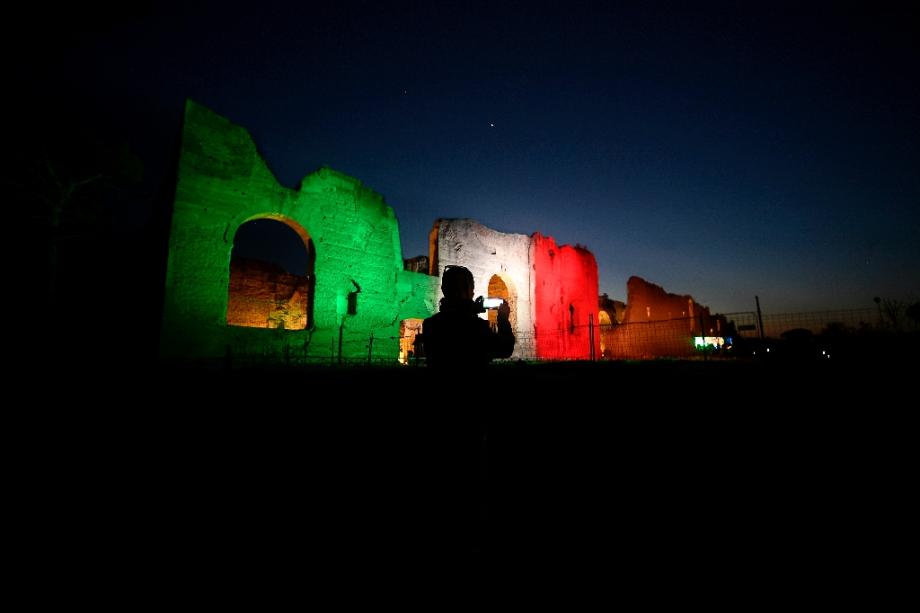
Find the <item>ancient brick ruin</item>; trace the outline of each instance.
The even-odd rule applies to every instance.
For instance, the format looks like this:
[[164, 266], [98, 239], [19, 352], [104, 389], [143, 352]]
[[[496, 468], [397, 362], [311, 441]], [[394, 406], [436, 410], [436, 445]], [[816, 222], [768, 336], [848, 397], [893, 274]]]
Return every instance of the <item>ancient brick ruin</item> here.
[[432, 271], [438, 272], [448, 265], [464, 265], [473, 273], [477, 295], [504, 298], [511, 308], [510, 320], [517, 339], [513, 357], [533, 357], [541, 359], [589, 359], [599, 353], [599, 335], [597, 331], [597, 268], [593, 255], [582, 247], [558, 246], [552, 238], [536, 233], [531, 236], [498, 232], [470, 219], [443, 219], [436, 222], [432, 231], [431, 255]]
[[[169, 359], [187, 360], [217, 358], [243, 353], [315, 359], [397, 359], [401, 320], [428, 316], [436, 306], [437, 279], [427, 274], [404, 270], [397, 219], [380, 195], [362, 186], [361, 182], [326, 167], [306, 176], [296, 190], [281, 186], [264, 163], [247, 131], [191, 100], [186, 108], [170, 237], [160, 354]], [[230, 297], [239, 284], [231, 285], [231, 256], [235, 234], [242, 224], [255, 219], [271, 219], [291, 227], [301, 239], [312, 269], [306, 309], [308, 321], [302, 329], [290, 329], [284, 315], [272, 311], [265, 316], [277, 325], [234, 325], [242, 311]]]
[[[684, 357], [698, 353], [692, 342], [694, 336], [720, 336], [727, 326], [724, 317], [711, 315], [708, 307], [698, 304], [691, 296], [668, 293], [662, 287], [633, 275], [627, 281], [627, 300], [621, 316], [617, 313], [616, 321], [602, 327], [601, 333], [604, 357], [620, 359], [645, 359], [663, 356]], [[613, 319], [608, 310], [607, 319]]]
[[[446, 265], [464, 265], [473, 272], [477, 295], [504, 298], [511, 308], [511, 321], [517, 340], [512, 358], [571, 359], [673, 355], [673, 348], [658, 347], [637, 325], [673, 328], [683, 351], [691, 334], [723, 324], [688, 296], [676, 296], [635, 276], [628, 281], [628, 306], [598, 296], [598, 269], [593, 255], [582, 246], [557, 245], [551, 236], [499, 232], [470, 219], [437, 219], [429, 236], [429, 255], [403, 259], [397, 217], [380, 195], [348, 176], [325, 167], [306, 176], [296, 190], [281, 186], [265, 164], [247, 130], [191, 101], [187, 102], [171, 231], [161, 343], [163, 357], [185, 360], [249, 354], [294, 356], [304, 360], [359, 360], [408, 361], [420, 349], [414, 341], [424, 318], [436, 313], [440, 296], [440, 275]], [[263, 219], [285, 224], [299, 236], [309, 268], [305, 275], [295, 275], [265, 263], [233, 257], [234, 236], [244, 223]]]
[[308, 327], [308, 311], [310, 288], [310, 276], [292, 275], [276, 264], [250, 259], [235, 257], [231, 259], [227, 320], [228, 325], [293, 330], [301, 330]]
[[563, 359], [590, 359], [599, 357], [600, 341], [598, 326], [598, 272], [594, 257], [587, 249], [577, 246], [557, 245], [552, 237], [535, 233], [532, 240], [531, 257], [534, 272], [533, 287], [537, 355], [542, 358]]

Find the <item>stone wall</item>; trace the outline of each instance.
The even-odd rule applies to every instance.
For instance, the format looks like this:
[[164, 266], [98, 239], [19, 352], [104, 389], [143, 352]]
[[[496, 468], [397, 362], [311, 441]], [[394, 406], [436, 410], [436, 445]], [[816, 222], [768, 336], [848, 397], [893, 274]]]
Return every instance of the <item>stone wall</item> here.
[[[263, 161], [247, 131], [197, 103], [187, 101], [171, 230], [160, 351], [167, 358], [189, 359], [221, 357], [229, 352], [290, 354], [326, 359], [338, 351], [339, 326], [342, 330], [342, 357], [367, 359], [369, 340], [373, 334], [373, 357], [397, 360], [399, 322], [405, 318], [430, 316], [436, 305], [437, 280], [427, 275], [404, 270], [398, 226], [394, 212], [377, 193], [364, 187], [358, 180], [325, 167], [306, 176], [297, 190], [281, 187]], [[227, 326], [229, 265], [235, 232], [244, 222], [264, 217], [283, 222], [299, 234], [313, 257], [314, 284], [310, 328], [303, 330], [285, 330], [283, 335], [263, 329]], [[355, 314], [348, 314], [348, 294], [357, 296]]]
[[532, 290], [535, 320], [536, 355], [542, 359], [591, 359], [593, 341], [595, 356], [600, 357], [600, 331], [598, 327], [598, 277], [596, 261], [591, 253], [585, 248], [566, 245], [558, 246], [553, 238], [536, 233], [532, 237], [530, 258], [534, 272], [534, 282]]
[[600, 356], [606, 358], [611, 358], [613, 355], [614, 340], [612, 335], [616, 326], [624, 322], [626, 304], [621, 301], [612, 299], [605, 293], [600, 296], [598, 300], [598, 315], [600, 323], [601, 341], [600, 352]]
[[[463, 265], [473, 273], [476, 295], [505, 298], [511, 307], [510, 320], [517, 338], [513, 358], [564, 359], [589, 359], [591, 355], [591, 338], [589, 320], [594, 328], [595, 355], [600, 356], [600, 335], [598, 325], [598, 279], [596, 263], [592, 254], [583, 247], [558, 246], [553, 238], [536, 233], [531, 236], [498, 232], [470, 219], [438, 219], [432, 231], [430, 260], [432, 269], [440, 275], [447, 265]], [[494, 316], [492, 312], [482, 317]]]
[[688, 332], [700, 332], [700, 317], [703, 316], [703, 325], [707, 325], [711, 318], [708, 307], [698, 305], [690, 295], [679, 295], [666, 292], [661, 286], [649, 282], [637, 276], [631, 276], [627, 282], [627, 305], [625, 310], [624, 323], [659, 321], [669, 321], [681, 319], [686, 320]]
[[295, 330], [307, 329], [308, 319], [309, 278], [305, 276], [290, 274], [278, 265], [248, 258], [236, 257], [231, 259], [227, 321], [228, 325]]
[[512, 358], [533, 358], [534, 350], [532, 345], [533, 311], [531, 299], [530, 236], [498, 232], [470, 219], [439, 219], [434, 223], [432, 246], [430, 257], [431, 265], [439, 278], [447, 265], [462, 265], [473, 273], [476, 295], [487, 296], [490, 283], [497, 276], [507, 289], [509, 295], [506, 299], [512, 311], [511, 322], [517, 340]]
[[691, 296], [668, 293], [662, 287], [633, 275], [627, 281], [627, 300], [622, 325], [615, 325], [604, 335], [605, 355], [614, 358], [646, 359], [660, 357], [689, 357], [698, 353], [693, 344], [693, 336], [719, 336], [725, 328], [723, 316], [712, 316], [708, 307], [699, 304]]
[[[246, 130], [198, 104], [187, 101], [170, 238], [160, 354], [171, 359], [210, 359], [239, 354], [299, 356], [305, 359], [368, 359], [398, 360], [400, 329], [436, 312], [440, 295], [440, 272], [449, 264], [464, 265], [473, 272], [477, 295], [496, 293], [507, 300], [512, 309], [511, 321], [517, 340], [513, 358], [583, 359], [590, 357], [589, 316], [595, 327], [595, 351], [598, 355], [597, 267], [592, 254], [582, 247], [557, 246], [551, 237], [497, 232], [471, 219], [439, 219], [430, 234], [427, 275], [425, 258], [403, 259], [396, 215], [380, 196], [353, 178], [325, 167], [306, 176], [296, 190], [279, 186]], [[301, 290], [294, 286], [283, 308], [257, 312], [230, 302], [231, 253], [236, 232], [243, 223], [262, 218], [283, 222], [299, 235], [310, 257], [305, 316], [295, 306], [303, 300]]]

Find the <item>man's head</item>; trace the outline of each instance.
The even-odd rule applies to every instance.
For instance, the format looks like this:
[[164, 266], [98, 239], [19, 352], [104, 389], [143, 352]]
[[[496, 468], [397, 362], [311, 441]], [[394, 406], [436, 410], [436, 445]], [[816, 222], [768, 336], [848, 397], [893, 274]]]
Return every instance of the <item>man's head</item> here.
[[466, 268], [462, 266], [451, 265], [446, 267], [443, 274], [441, 286], [444, 297], [448, 299], [461, 299], [472, 300], [474, 289], [474, 281], [472, 273]]

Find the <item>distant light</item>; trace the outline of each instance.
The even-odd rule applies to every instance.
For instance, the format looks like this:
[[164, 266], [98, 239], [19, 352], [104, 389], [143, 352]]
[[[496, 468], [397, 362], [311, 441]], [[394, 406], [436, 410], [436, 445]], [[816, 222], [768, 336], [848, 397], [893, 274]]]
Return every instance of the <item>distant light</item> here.
[[489, 127], [494, 127], [495, 124], [493, 123], [488, 124], [491, 126]]
[[768, 348], [767, 347], [766, 352], [770, 352], [770, 348]]

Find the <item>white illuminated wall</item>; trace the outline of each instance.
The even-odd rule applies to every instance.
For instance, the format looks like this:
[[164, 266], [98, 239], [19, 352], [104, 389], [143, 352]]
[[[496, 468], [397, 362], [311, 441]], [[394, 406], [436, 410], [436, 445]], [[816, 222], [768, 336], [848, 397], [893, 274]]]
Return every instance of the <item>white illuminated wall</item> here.
[[531, 239], [528, 235], [498, 232], [471, 219], [438, 219], [437, 256], [437, 269], [439, 278], [447, 265], [462, 265], [473, 273], [475, 285], [475, 296], [486, 296], [489, 282], [493, 275], [499, 275], [515, 296], [513, 308], [512, 322], [517, 340], [512, 358], [534, 358], [533, 338], [532, 273], [529, 258]]

